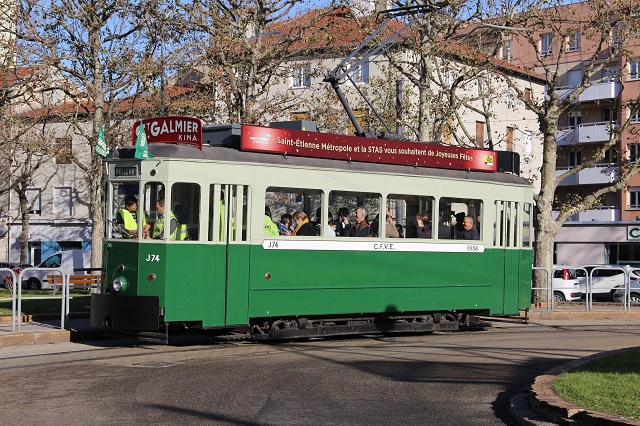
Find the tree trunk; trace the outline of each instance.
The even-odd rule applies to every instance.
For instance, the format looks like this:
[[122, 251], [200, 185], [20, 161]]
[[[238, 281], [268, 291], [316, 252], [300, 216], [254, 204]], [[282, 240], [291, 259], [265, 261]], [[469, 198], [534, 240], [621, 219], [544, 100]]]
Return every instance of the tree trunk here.
[[20, 247], [20, 263], [29, 263], [29, 204], [28, 200], [24, 191], [20, 191], [19, 196], [18, 194], [20, 208], [21, 228], [21, 233], [19, 237]]
[[[546, 119], [547, 127], [544, 135], [543, 162], [541, 173], [541, 189], [536, 199], [537, 206], [534, 249], [534, 266], [542, 268], [552, 273], [553, 265], [554, 242], [562, 224], [552, 218], [553, 203], [558, 182], [555, 174], [557, 153], [557, 144], [555, 139], [558, 119], [552, 117]], [[535, 292], [535, 297], [539, 300], [547, 300], [547, 291], [540, 288], [551, 288], [551, 282], [547, 278], [547, 274], [537, 271], [534, 275], [534, 288], [539, 288]]]

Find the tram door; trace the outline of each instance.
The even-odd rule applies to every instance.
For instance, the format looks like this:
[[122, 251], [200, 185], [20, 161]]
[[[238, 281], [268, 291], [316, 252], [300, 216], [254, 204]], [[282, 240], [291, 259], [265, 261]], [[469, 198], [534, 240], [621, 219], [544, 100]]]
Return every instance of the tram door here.
[[214, 271], [211, 282], [211, 290], [208, 294], [209, 299], [205, 305], [209, 307], [205, 315], [210, 317], [208, 321], [220, 325], [234, 325], [246, 323], [248, 312], [249, 250], [248, 236], [249, 187], [241, 185], [229, 185], [213, 184], [210, 190], [210, 201], [209, 241], [215, 242], [211, 266]]
[[497, 249], [498, 255], [496, 272], [500, 271], [503, 278], [503, 312], [513, 312], [518, 310], [520, 251], [518, 247], [517, 223], [518, 219], [517, 213], [518, 207], [518, 203], [505, 201], [495, 201], [495, 207], [496, 229], [494, 236], [494, 245]]

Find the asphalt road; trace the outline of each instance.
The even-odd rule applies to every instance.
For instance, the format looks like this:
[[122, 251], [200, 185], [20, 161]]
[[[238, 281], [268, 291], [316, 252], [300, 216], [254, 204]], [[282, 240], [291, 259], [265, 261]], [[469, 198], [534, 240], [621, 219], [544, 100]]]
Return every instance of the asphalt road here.
[[541, 323], [527, 325], [499, 324], [487, 331], [442, 333], [429, 335], [373, 336], [343, 339], [331, 339], [271, 344], [244, 342], [172, 347], [117, 341], [109, 341], [2, 348], [0, 377], [3, 384], [2, 424], [181, 424], [282, 425], [488, 425], [514, 424], [508, 413], [510, 398], [545, 371], [563, 363], [598, 352], [640, 345], [640, 324], [599, 322], [598, 325]]

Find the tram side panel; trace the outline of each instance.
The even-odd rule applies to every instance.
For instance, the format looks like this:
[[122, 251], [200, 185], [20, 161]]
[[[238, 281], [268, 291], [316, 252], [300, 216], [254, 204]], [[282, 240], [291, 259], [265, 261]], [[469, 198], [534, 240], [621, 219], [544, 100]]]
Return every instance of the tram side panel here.
[[302, 315], [320, 316], [324, 315], [388, 313], [454, 310], [488, 310], [502, 313], [504, 285], [502, 278], [498, 280], [490, 258], [496, 254], [490, 250], [482, 253], [371, 252], [365, 251], [353, 251], [265, 250], [259, 246], [253, 246], [249, 314], [250, 318], [273, 317], [288, 317]]
[[[533, 251], [528, 249], [524, 249], [522, 250], [518, 250], [519, 260], [518, 287], [518, 309], [523, 310], [531, 308], [531, 267], [533, 264]], [[515, 314], [519, 311], [509, 312]]]

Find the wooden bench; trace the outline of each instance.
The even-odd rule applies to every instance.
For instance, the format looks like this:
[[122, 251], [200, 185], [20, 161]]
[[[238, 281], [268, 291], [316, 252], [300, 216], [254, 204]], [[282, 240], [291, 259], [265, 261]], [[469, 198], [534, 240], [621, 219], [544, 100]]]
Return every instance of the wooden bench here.
[[[80, 290], [89, 291], [94, 288], [99, 288], [102, 280], [102, 275], [69, 275], [69, 290]], [[63, 277], [57, 274], [55, 275], [47, 275], [47, 281], [53, 285], [54, 291], [54, 295], [57, 291], [57, 289], [62, 287]]]

